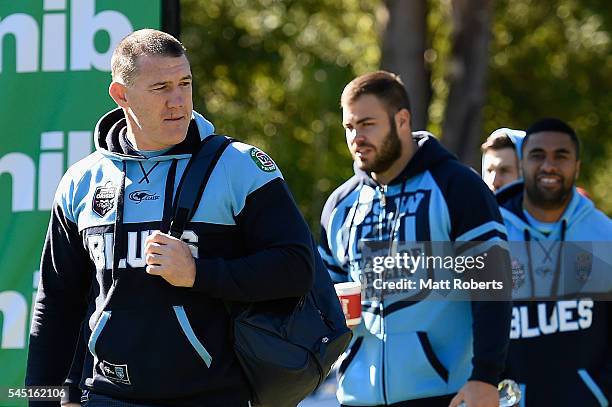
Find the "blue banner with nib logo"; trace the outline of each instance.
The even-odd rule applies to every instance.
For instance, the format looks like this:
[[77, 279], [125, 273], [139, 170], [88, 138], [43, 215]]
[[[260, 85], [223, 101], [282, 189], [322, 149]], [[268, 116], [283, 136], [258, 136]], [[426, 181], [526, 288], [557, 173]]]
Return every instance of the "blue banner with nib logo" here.
[[[115, 45], [125, 36], [137, 28], [162, 28], [163, 0], [23, 0], [0, 2], [0, 122], [2, 126], [2, 140], [0, 147], [0, 284], [0, 387], [22, 386], [27, 355], [27, 345], [32, 303], [38, 284], [39, 261], [55, 189], [67, 168], [91, 152], [93, 148], [92, 131], [99, 117], [115, 106], [107, 91], [110, 80], [110, 59]], [[13, 402], [0, 401], [0, 405], [19, 405]]]

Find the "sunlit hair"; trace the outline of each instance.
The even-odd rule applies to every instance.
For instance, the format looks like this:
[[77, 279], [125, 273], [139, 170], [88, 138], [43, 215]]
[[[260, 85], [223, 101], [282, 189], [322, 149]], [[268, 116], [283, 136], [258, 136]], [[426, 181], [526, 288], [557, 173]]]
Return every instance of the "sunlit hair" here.
[[137, 58], [144, 55], [155, 56], [180, 57], [186, 54], [186, 49], [181, 42], [171, 35], [164, 32], [152, 29], [143, 29], [134, 32], [125, 37], [117, 46], [112, 55], [111, 64], [112, 80], [128, 86], [133, 84], [137, 71]]
[[376, 71], [359, 76], [346, 85], [341, 96], [341, 106], [345, 106], [353, 102], [363, 95], [371, 94], [375, 96], [386, 106], [388, 113], [392, 116], [401, 109], [406, 109], [410, 112], [410, 104], [409, 97], [405, 88], [404, 84], [398, 75], [385, 71]]
[[505, 148], [511, 148], [512, 150], [516, 150], [516, 146], [510, 137], [506, 133], [502, 132], [495, 132], [489, 136], [485, 142], [481, 146], [481, 151], [484, 153], [490, 150], [496, 151], [501, 150]]

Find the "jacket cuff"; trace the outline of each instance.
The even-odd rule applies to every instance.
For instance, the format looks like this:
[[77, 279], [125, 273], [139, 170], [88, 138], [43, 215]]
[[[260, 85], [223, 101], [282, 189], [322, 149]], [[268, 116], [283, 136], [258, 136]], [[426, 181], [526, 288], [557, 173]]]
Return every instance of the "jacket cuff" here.
[[480, 381], [491, 384], [497, 388], [500, 379], [499, 376], [499, 369], [495, 366], [479, 363], [474, 365], [473, 370], [469, 380], [473, 380]]
[[67, 386], [67, 391], [61, 399], [61, 404], [74, 403], [81, 404], [82, 390], [78, 387], [78, 383], [73, 382], [69, 383], [65, 382], [64, 385]]

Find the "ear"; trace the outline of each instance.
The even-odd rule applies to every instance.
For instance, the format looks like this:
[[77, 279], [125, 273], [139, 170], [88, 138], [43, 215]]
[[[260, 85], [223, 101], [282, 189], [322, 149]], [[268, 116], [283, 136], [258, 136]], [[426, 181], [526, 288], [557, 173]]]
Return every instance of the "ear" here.
[[402, 107], [395, 115], [396, 124], [399, 130], [400, 129], [406, 129], [410, 131], [411, 131], [410, 127], [410, 122], [411, 116], [410, 112], [406, 109]]
[[109, 87], [109, 94], [114, 101], [119, 106], [123, 108], [127, 108], [128, 104], [126, 96], [126, 86], [118, 82], [112, 81]]
[[576, 165], [576, 172], [574, 181], [578, 181], [577, 180], [580, 174], [581, 161], [579, 160], [577, 160]]

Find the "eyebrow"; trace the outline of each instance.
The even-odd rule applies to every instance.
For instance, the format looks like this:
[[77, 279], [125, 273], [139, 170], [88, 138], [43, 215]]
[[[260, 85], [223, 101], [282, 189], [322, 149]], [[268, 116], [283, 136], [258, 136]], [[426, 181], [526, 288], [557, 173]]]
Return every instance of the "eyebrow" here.
[[[365, 117], [358, 120], [355, 124], [360, 124], [366, 121], [372, 120], [376, 120], [376, 118], [375, 117], [371, 117], [367, 116], [369, 117]], [[345, 127], [351, 124], [352, 123], [344, 123], [344, 125]]]
[[[171, 82], [172, 81], [163, 81], [159, 82], [149, 85], [149, 87], [153, 87], [165, 85]], [[186, 75], [179, 80], [179, 82], [186, 80], [192, 80], [192, 75]]]
[[[571, 151], [564, 147], [556, 149], [552, 152], [556, 153], [560, 153], [571, 154]], [[529, 151], [528, 153], [541, 152], [545, 152], [545, 150], [544, 149], [540, 147], [536, 147]]]

